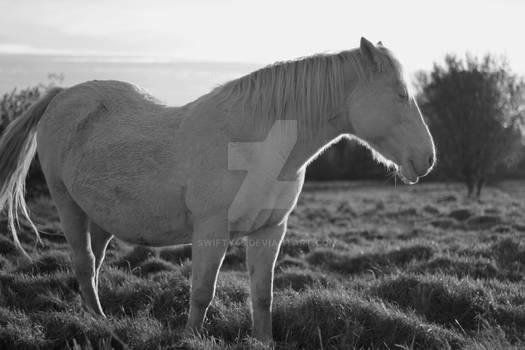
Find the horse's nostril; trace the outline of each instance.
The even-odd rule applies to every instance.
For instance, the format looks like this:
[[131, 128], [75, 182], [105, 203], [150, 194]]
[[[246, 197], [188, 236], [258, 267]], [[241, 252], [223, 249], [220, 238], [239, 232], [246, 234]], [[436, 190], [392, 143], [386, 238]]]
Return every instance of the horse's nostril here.
[[430, 155], [428, 159], [429, 165], [431, 167], [432, 167], [435, 161], [434, 155]]

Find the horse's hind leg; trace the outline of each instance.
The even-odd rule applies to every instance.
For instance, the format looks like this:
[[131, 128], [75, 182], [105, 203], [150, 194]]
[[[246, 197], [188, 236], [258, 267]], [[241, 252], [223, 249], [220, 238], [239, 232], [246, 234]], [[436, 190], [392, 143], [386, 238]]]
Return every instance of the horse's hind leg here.
[[97, 291], [98, 289], [99, 273], [104, 259], [107, 246], [113, 236], [109, 233], [94, 223], [90, 221], [89, 230], [91, 242], [91, 247], [95, 260], [95, 287]]
[[271, 314], [273, 291], [273, 280], [274, 266], [285, 231], [286, 223], [276, 226], [262, 228], [247, 237], [246, 261], [250, 279], [250, 290], [252, 313], [252, 323], [253, 327], [252, 332], [253, 337], [265, 343], [272, 343], [272, 321]]
[[96, 289], [95, 276], [95, 258], [91, 248], [90, 235], [88, 229], [88, 217], [74, 201], [69, 194], [63, 185], [54, 183], [50, 186], [50, 192], [55, 202], [63, 230], [67, 240], [71, 247], [71, 257], [73, 268], [77, 278], [84, 302], [90, 311], [100, 315], [105, 316], [101, 307]]

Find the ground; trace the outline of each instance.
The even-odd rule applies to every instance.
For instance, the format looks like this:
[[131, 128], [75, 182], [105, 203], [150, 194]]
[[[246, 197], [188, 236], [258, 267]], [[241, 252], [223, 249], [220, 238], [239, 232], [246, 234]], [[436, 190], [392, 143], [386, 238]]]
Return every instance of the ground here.
[[[289, 229], [277, 263], [273, 311], [274, 333], [277, 349], [525, 349], [525, 210], [525, 182], [507, 182], [486, 189], [481, 200], [466, 200], [461, 184], [426, 184], [407, 186], [371, 183], [341, 183], [307, 184], [289, 223]], [[108, 320], [95, 319], [82, 310], [76, 281], [71, 272], [67, 248], [61, 236], [44, 235], [44, 246], [34, 247], [34, 239], [28, 228], [22, 223], [21, 240], [34, 259], [32, 263], [26, 261], [11, 242], [4, 219], [0, 224], [0, 349], [90, 349], [94, 348], [165, 349], [185, 348], [190, 349], [263, 349], [262, 345], [249, 337], [250, 321], [247, 277], [245, 272], [243, 246], [235, 245], [229, 251], [219, 278], [216, 298], [209, 310], [205, 327], [208, 334], [198, 337], [181, 337], [181, 331], [187, 317], [192, 250], [187, 246], [164, 249], [158, 252], [142, 247], [133, 247], [114, 241], [111, 245], [101, 274], [100, 295]], [[41, 198], [31, 202], [33, 213], [43, 232], [60, 234], [59, 224], [50, 199]]]

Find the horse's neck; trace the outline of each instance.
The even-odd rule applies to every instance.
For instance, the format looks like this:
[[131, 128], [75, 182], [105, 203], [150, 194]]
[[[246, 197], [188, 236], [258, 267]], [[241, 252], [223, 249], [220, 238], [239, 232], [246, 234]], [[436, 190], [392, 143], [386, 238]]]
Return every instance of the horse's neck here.
[[[324, 149], [339, 139], [342, 135], [352, 134], [353, 130], [347, 108], [347, 106], [334, 106], [331, 112], [322, 120], [320, 124], [311, 124], [303, 120], [298, 115], [297, 122], [297, 137], [293, 149], [290, 153], [282, 174], [284, 176], [288, 175], [292, 176], [299, 171], [304, 170], [307, 165]], [[346, 90], [349, 95], [356, 86], [360, 78], [362, 78], [363, 72], [357, 70], [362, 68], [354, 68], [347, 72], [347, 83]], [[288, 135], [284, 137], [290, 137], [294, 135]]]
[[292, 152], [290, 154], [283, 171], [283, 175], [287, 174], [291, 175], [305, 169], [309, 162], [311, 162], [320, 152], [342, 136], [348, 132], [344, 118], [344, 116], [340, 116], [339, 118], [330, 120], [318, 127], [315, 133], [303, 132], [299, 131], [295, 145]]
[[[331, 113], [329, 113], [320, 125], [310, 125], [303, 123], [303, 127], [299, 129], [299, 133], [296, 147], [288, 163], [289, 170], [298, 169], [304, 169], [307, 164], [311, 161], [324, 149], [344, 135], [353, 134], [354, 131], [350, 119], [348, 106], [333, 106]], [[345, 73], [345, 92], [348, 97], [356, 87], [360, 80], [366, 79], [366, 75], [362, 58], [358, 53], [353, 53], [352, 59], [353, 65], [349, 66]]]
[[[270, 146], [271, 152], [278, 152], [280, 157], [287, 158], [280, 176], [285, 177], [292, 176], [300, 171], [320, 152], [340, 136], [351, 132], [351, 127], [346, 106], [333, 106], [319, 123], [313, 123], [298, 115], [295, 119], [281, 120], [270, 120], [270, 126], [266, 121], [262, 123], [265, 127], [254, 127], [258, 122], [253, 123], [245, 114], [237, 110], [225, 113], [225, 118], [229, 119], [229, 125], [238, 130], [230, 130], [236, 138], [258, 142], [263, 138]], [[362, 73], [362, 69], [350, 66], [345, 72], [345, 93], [349, 95], [356, 85]], [[212, 104], [217, 103], [211, 94]], [[283, 105], [288, 102], [282, 101]]]

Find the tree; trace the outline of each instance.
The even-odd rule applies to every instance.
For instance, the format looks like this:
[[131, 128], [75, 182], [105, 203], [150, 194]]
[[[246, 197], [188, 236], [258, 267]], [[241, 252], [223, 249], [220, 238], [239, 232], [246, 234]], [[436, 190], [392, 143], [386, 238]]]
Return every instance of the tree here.
[[419, 93], [419, 102], [436, 142], [440, 170], [450, 177], [461, 180], [466, 184], [469, 196], [475, 195], [479, 198], [483, 186], [499, 171], [517, 163], [520, 158], [522, 136], [520, 126], [523, 126], [525, 100], [524, 96], [525, 88], [524, 80], [512, 73], [506, 62], [489, 55], [480, 60], [467, 55], [464, 61], [452, 55], [447, 55], [443, 66], [435, 64], [430, 74], [421, 73], [417, 76]]

